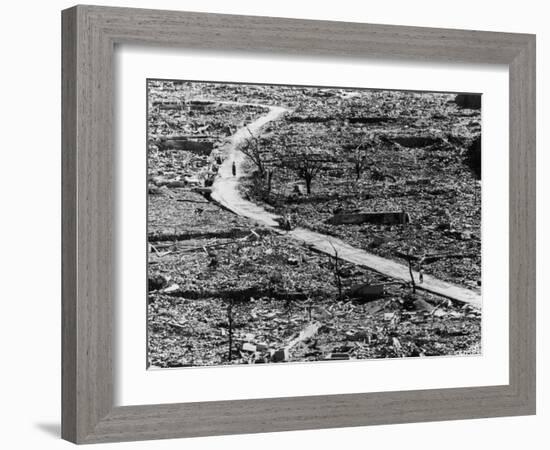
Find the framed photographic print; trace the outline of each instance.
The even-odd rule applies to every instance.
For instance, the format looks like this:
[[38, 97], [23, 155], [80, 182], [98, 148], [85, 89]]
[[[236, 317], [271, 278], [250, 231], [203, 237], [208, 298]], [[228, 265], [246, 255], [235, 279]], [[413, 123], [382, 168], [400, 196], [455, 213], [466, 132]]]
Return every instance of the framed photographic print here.
[[535, 37], [530, 35], [87, 6], [77, 6], [63, 12], [63, 438], [80, 443], [232, 434], [528, 414], [535, 413]]

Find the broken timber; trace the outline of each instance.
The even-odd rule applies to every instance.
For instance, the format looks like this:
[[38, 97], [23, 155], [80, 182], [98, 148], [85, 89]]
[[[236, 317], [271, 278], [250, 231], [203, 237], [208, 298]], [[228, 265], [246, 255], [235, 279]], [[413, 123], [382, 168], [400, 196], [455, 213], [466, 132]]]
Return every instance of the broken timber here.
[[355, 224], [369, 223], [378, 224], [403, 224], [410, 223], [410, 217], [408, 213], [404, 212], [365, 212], [363, 213], [346, 213], [336, 214], [331, 218], [327, 220], [327, 223], [334, 225]]
[[322, 326], [321, 322], [315, 322], [310, 324], [304, 329], [300, 332], [298, 336], [292, 340], [283, 348], [276, 350], [271, 359], [275, 362], [284, 361], [288, 361], [289, 357], [290, 350], [300, 343], [314, 337]]

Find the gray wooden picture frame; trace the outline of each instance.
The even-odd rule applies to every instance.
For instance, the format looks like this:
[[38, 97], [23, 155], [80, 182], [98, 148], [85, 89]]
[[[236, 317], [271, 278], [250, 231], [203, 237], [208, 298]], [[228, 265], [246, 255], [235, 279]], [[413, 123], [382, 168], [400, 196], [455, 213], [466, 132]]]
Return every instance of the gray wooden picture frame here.
[[[76, 6], [62, 12], [62, 388], [62, 438], [77, 443], [87, 443], [279, 431], [535, 414], [535, 35], [350, 23], [88, 6]], [[354, 58], [377, 57], [444, 62], [458, 62], [508, 65], [510, 93], [510, 175], [509, 384], [496, 386], [261, 399], [115, 407], [113, 401], [113, 323], [114, 301], [113, 223], [114, 211], [113, 182], [113, 51], [117, 43], [147, 44], [170, 47], [317, 56], [332, 58]]]

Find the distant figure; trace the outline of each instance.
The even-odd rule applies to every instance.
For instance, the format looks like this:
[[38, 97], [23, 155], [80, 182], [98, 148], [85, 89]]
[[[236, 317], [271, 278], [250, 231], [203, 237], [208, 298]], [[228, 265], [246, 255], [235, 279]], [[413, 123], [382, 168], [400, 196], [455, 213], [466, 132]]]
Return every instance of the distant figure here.
[[232, 175], [235, 176], [236, 176], [236, 165], [234, 161], [233, 160], [232, 167]]
[[285, 214], [283, 219], [282, 228], [287, 231], [291, 231], [293, 228], [293, 224], [292, 217], [290, 213], [286, 213], [288, 214]]

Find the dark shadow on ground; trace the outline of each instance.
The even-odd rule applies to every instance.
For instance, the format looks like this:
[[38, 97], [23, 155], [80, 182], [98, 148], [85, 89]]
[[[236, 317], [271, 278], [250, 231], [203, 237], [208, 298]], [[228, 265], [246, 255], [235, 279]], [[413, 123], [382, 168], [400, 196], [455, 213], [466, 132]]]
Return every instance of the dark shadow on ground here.
[[61, 424], [59, 423], [37, 423], [39, 424], [35, 424], [36, 428], [37, 428], [46, 434], [56, 438], [60, 438], [61, 436]]
[[249, 301], [251, 297], [257, 298], [268, 297], [278, 300], [292, 300], [294, 301], [305, 300], [310, 296], [316, 297], [320, 295], [326, 298], [329, 294], [316, 292], [312, 293], [298, 292], [291, 292], [270, 290], [263, 287], [251, 287], [246, 289], [206, 291], [195, 291], [179, 289], [175, 291], [167, 293], [158, 292], [171, 297], [180, 297], [188, 299], [198, 299], [219, 298], [243, 302]]

